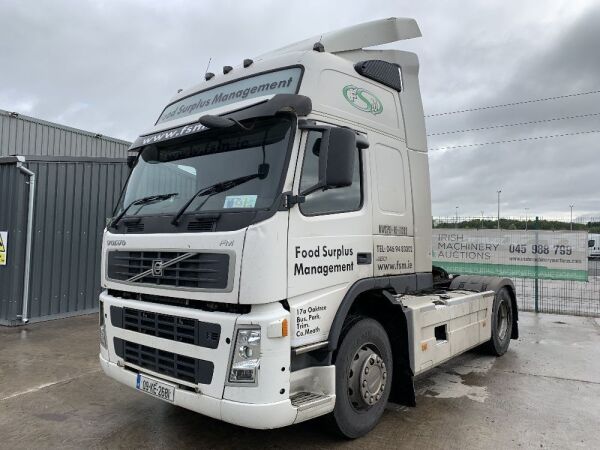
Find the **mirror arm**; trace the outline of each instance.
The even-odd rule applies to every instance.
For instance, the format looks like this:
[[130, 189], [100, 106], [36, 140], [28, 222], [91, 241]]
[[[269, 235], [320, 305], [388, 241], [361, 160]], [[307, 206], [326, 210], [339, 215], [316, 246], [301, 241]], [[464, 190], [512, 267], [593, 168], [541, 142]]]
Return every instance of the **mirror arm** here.
[[129, 154], [126, 159], [128, 168], [131, 170], [134, 168], [138, 161], [139, 157], [139, 153], [138, 153], [134, 155]]
[[311, 194], [320, 190], [325, 190], [326, 188], [324, 184], [322, 183], [318, 183], [304, 190], [305, 191], [300, 192], [300, 196], [307, 196]]
[[286, 192], [284, 193], [283, 194], [283, 208], [286, 209], [291, 209], [294, 205], [304, 203], [306, 199], [305, 198], [304, 196], [300, 195], [293, 195], [292, 192]]
[[365, 149], [369, 148], [369, 142], [366, 136], [362, 134], [358, 133], [356, 135], [356, 143], [358, 148], [362, 150]]
[[[317, 125], [314, 121], [310, 121], [306, 119], [298, 119], [298, 128], [304, 131], [324, 131], [336, 127], [331, 125]], [[356, 135], [356, 143], [358, 148], [362, 150], [369, 148], [370, 144], [366, 135], [359, 133], [354, 130]], [[342, 128], [348, 128], [346, 127], [339, 127]]]
[[231, 121], [241, 129], [245, 131], [252, 131], [254, 127], [247, 127], [237, 120], [232, 118], [229, 118]]

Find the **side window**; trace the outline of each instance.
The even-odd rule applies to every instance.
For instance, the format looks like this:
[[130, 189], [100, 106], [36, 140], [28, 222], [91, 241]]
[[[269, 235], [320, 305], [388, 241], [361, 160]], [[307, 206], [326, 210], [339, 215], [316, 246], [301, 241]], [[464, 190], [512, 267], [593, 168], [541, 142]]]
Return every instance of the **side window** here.
[[[362, 183], [360, 151], [356, 147], [355, 152], [355, 157], [353, 181], [351, 185], [347, 187], [315, 192], [307, 196], [305, 202], [300, 204], [300, 210], [305, 215], [312, 215], [329, 214], [354, 211], [361, 209], [362, 203]], [[322, 136], [322, 132], [318, 131], [311, 131], [308, 135], [300, 182], [300, 191], [315, 185], [318, 181], [318, 173], [319, 151]]]

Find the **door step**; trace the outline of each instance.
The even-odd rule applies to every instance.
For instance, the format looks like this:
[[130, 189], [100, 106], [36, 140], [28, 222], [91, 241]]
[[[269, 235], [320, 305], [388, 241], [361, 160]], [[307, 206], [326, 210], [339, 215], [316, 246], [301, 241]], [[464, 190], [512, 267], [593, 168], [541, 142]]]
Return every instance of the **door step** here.
[[298, 392], [300, 393], [293, 394], [290, 398], [292, 405], [300, 411], [319, 406], [327, 403], [334, 400], [335, 397], [327, 395], [307, 392]]

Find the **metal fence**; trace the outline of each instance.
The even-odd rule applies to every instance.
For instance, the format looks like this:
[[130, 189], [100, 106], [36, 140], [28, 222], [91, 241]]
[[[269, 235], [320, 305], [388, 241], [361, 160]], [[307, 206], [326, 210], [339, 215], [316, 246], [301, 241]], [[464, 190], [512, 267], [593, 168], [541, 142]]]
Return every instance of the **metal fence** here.
[[[588, 260], [589, 282], [548, 280], [538, 280], [538, 303], [537, 311], [545, 313], [552, 313], [596, 317], [600, 317], [600, 261], [596, 260]], [[513, 278], [520, 310], [529, 311], [535, 311], [535, 279]]]
[[[511, 278], [515, 285], [519, 309], [526, 311], [533, 311], [594, 317], [600, 317], [600, 260], [590, 260], [588, 262], [588, 281], [549, 280], [526, 278]], [[572, 224], [570, 217], [556, 218], [536, 218], [521, 216], [523, 217], [500, 217], [500, 229], [523, 230], [528, 229], [553, 230], [558, 231], [571, 229], [571, 225], [573, 230], [585, 230], [591, 233], [600, 233], [600, 217], [574, 217]], [[433, 219], [433, 228], [492, 229], [496, 229], [498, 222], [497, 217], [469, 217], [455, 216], [453, 217], [437, 217]], [[536, 299], [536, 281], [537, 283], [537, 302]]]

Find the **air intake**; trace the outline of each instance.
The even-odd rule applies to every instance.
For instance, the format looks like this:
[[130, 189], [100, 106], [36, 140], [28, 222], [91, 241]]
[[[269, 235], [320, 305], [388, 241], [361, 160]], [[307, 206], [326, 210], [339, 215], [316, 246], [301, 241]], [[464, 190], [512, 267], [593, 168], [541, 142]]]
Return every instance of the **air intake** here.
[[143, 232], [144, 228], [144, 224], [140, 221], [136, 222], [125, 223], [126, 231], [128, 233], [139, 233]]
[[202, 232], [212, 232], [215, 230], [216, 220], [212, 219], [200, 219], [194, 220], [189, 222], [187, 228], [188, 231]]

